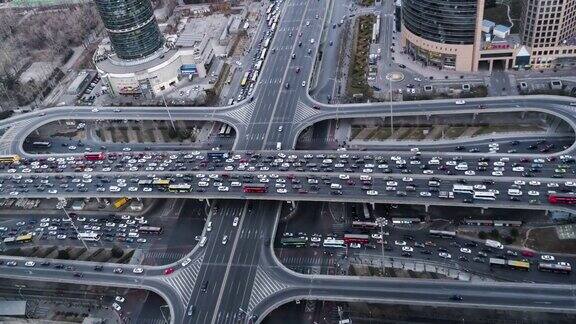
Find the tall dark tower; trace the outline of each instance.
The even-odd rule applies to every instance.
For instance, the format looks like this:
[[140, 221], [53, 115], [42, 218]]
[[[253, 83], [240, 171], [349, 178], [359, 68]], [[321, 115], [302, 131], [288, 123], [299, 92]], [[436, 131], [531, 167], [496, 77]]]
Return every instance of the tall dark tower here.
[[150, 0], [95, 0], [99, 12], [109, 36], [112, 45], [116, 54], [119, 58], [128, 60], [142, 58], [147, 56], [158, 50], [163, 44], [164, 40], [161, 34], [155, 18]]

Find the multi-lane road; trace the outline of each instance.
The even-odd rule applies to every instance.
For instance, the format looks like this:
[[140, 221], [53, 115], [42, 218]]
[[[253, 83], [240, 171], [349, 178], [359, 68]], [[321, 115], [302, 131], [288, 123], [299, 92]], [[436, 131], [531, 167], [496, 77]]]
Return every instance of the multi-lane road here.
[[[276, 306], [295, 299], [322, 299], [436, 305], [455, 304], [447, 300], [450, 295], [458, 293], [466, 297], [461, 306], [525, 309], [571, 312], [576, 301], [572, 286], [520, 284], [476, 284], [438, 281], [381, 279], [350, 277], [307, 276], [294, 273], [282, 266], [276, 259], [268, 242], [273, 237], [280, 210], [279, 203], [247, 201], [218, 201], [218, 211], [211, 213], [212, 231], [204, 233], [209, 238], [205, 247], [190, 253], [191, 262], [185, 266], [174, 263], [174, 274], [164, 275], [165, 267], [145, 267], [142, 275], [133, 274], [128, 266], [124, 274], [113, 274], [113, 266], [107, 266], [102, 273], [92, 269], [94, 265], [67, 261], [86, 275], [80, 280], [64, 270], [50, 268], [0, 267], [0, 275], [4, 277], [150, 289], [160, 294], [170, 305], [172, 323], [223, 323], [259, 321]], [[34, 158], [22, 150], [24, 139], [35, 129], [50, 122], [65, 119], [92, 120], [124, 119], [131, 120], [167, 120], [171, 115], [173, 119], [219, 121], [232, 125], [237, 132], [235, 150], [275, 150], [279, 142], [282, 149], [291, 149], [303, 130], [317, 122], [336, 118], [450, 115], [534, 111], [562, 118], [572, 129], [576, 128], [575, 108], [568, 99], [548, 96], [471, 99], [464, 105], [456, 105], [450, 100], [419, 102], [328, 105], [320, 103], [309, 96], [307, 90], [311, 79], [325, 20], [331, 4], [324, 0], [313, 1], [294, 0], [281, 3], [281, 18], [253, 96], [231, 107], [160, 107], [100, 108], [96, 111], [75, 107], [62, 107], [16, 116], [0, 121], [0, 128], [5, 130], [0, 140], [0, 146], [4, 152]], [[380, 201], [375, 198], [386, 197], [392, 202], [397, 190], [388, 197], [384, 182], [410, 177], [417, 181], [427, 181], [434, 177], [441, 177], [445, 188], [462, 176], [427, 174], [415, 169], [410, 172], [372, 175], [383, 189], [378, 188], [378, 195], [370, 196], [351, 185], [342, 190], [342, 195], [334, 195], [326, 188], [313, 198], [323, 200]], [[186, 174], [234, 172], [243, 176], [250, 171], [217, 171], [213, 170], [153, 170], [123, 171], [124, 177], [136, 177], [147, 174]], [[316, 170], [256, 171], [265, 174], [290, 172], [302, 182], [308, 174], [323, 175], [343, 183], [338, 171]], [[215, 191], [210, 185], [211, 191], [182, 194], [183, 197], [224, 198], [258, 198], [232, 191]], [[86, 192], [35, 192], [37, 196], [52, 197], [117, 195], [109, 191], [97, 192], [94, 186]], [[483, 154], [448, 152], [434, 153], [448, 160], [457, 155], [476, 163]], [[275, 190], [270, 196], [277, 200], [304, 199], [308, 194], [282, 194]], [[497, 183], [507, 182], [506, 186], [523, 176], [514, 174], [498, 176]], [[165, 194], [159, 190], [147, 192], [138, 190], [132, 195], [144, 197]], [[439, 204], [438, 197], [414, 198]], [[5, 167], [2, 176], [9, 179], [16, 176]], [[94, 177], [111, 178], [115, 175], [104, 171]], [[73, 173], [70, 177], [89, 175], [85, 169]], [[445, 202], [451, 205], [464, 204], [460, 198]], [[17, 176], [32, 178], [20, 168]], [[49, 178], [32, 180], [55, 180], [57, 175], [46, 174]], [[496, 153], [493, 159], [515, 155]], [[558, 181], [545, 176], [541, 182]], [[361, 177], [358, 172], [349, 172], [351, 177]], [[573, 145], [561, 154], [574, 152]], [[529, 155], [530, 159], [550, 156]], [[397, 198], [402, 202], [414, 202], [405, 198]], [[233, 226], [235, 216], [240, 220]], [[21, 195], [32, 195], [32, 190]], [[223, 244], [224, 234], [228, 240]]]

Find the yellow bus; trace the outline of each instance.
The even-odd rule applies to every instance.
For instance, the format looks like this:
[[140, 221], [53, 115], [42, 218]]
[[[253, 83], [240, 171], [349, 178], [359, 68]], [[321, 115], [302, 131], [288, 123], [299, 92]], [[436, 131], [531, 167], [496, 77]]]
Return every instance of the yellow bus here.
[[1, 155], [0, 158], [0, 163], [9, 163], [14, 164], [19, 163], [20, 159], [21, 158], [17, 155]]
[[249, 72], [245, 72], [245, 74], [244, 74], [240, 84], [242, 87], [246, 86], [246, 85], [248, 81], [249, 76]]
[[158, 178], [153, 180], [152, 185], [157, 186], [169, 186], [171, 182], [169, 179], [160, 179]]
[[31, 242], [33, 238], [32, 234], [28, 233], [30, 234], [20, 235], [16, 237], [16, 242], [19, 243], [24, 243]]
[[126, 197], [123, 197], [118, 199], [114, 202], [114, 206], [117, 210], [118, 209], [122, 207], [127, 203], [128, 203], [130, 199]]

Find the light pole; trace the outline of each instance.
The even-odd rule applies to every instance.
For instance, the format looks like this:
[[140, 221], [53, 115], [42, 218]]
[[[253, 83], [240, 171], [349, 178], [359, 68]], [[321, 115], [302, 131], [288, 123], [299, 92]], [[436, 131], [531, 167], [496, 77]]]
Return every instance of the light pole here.
[[80, 236], [79, 233], [78, 229], [74, 221], [65, 208], [65, 205], [63, 204], [61, 209], [63, 210], [66, 215], [66, 217], [70, 219], [71, 220], [71, 224], [74, 229], [76, 234], [78, 238], [82, 243], [86, 249], [87, 251], [88, 249], [88, 247], [83, 237]]
[[389, 96], [390, 114], [390, 120], [391, 135], [390, 133], [391, 137], [394, 131], [393, 122], [393, 114], [392, 95], [392, 89], [391, 85], [392, 81], [390, 76], [388, 79], [389, 87]]
[[383, 275], [384, 273], [384, 234], [383, 227], [387, 225], [387, 220], [383, 217], [378, 217], [376, 220], [376, 222], [379, 226], [380, 227], [381, 247], [381, 252], [382, 258], [381, 256], [382, 263], [381, 261], [382, 271]]
[[164, 93], [163, 92], [161, 93], [163, 100], [165, 109], [166, 109], [168, 115], [172, 126], [175, 132], [176, 130], [176, 128], [170, 112], [169, 108], [165, 99]]

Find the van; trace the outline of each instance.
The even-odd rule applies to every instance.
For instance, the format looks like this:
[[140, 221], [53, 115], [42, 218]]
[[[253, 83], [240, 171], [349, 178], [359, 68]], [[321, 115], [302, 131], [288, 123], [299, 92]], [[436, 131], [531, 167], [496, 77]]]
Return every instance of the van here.
[[199, 246], [202, 247], [204, 247], [206, 243], [207, 239], [207, 238], [208, 237], [204, 236], [200, 239], [199, 244]]
[[276, 150], [281, 150], [282, 149], [282, 145], [281, 142], [277, 142], [276, 145]]
[[342, 186], [340, 184], [332, 183], [330, 186], [331, 189], [342, 189]]

